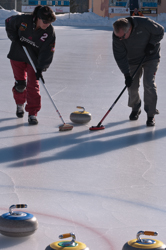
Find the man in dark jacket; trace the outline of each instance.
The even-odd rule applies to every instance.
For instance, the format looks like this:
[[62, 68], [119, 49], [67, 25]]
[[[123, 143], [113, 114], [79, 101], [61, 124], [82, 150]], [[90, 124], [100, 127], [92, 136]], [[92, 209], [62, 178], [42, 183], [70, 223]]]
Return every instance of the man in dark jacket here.
[[126, 7], [127, 8], [131, 9], [130, 10], [130, 15], [131, 17], [133, 13], [135, 8], [139, 9], [138, 10], [142, 7], [141, 6], [140, 0], [127, 0]]
[[[132, 108], [132, 111], [129, 117], [131, 121], [132, 120], [137, 120], [141, 111], [141, 99], [139, 93], [140, 79], [143, 73], [144, 74], [143, 78], [144, 92], [144, 109], [147, 114], [147, 126], [154, 126], [155, 122], [154, 115], [159, 112], [156, 110], [157, 100], [157, 89], [155, 81], [155, 76], [158, 68], [160, 57], [160, 42], [164, 35], [164, 27], [160, 25], [152, 20], [148, 18], [140, 17], [130, 17], [128, 18], [121, 18], [116, 21], [113, 25], [114, 29], [113, 36], [113, 51], [115, 59], [120, 69], [125, 77], [125, 83], [128, 88], [129, 98], [128, 102], [128, 106]], [[131, 77], [139, 64], [145, 56], [144, 62], [133, 79]]]
[[[10, 60], [14, 75], [15, 81], [15, 85], [13, 88], [13, 94], [17, 107], [16, 114], [19, 118], [23, 117], [24, 113], [24, 103], [27, 102], [25, 109], [29, 114], [28, 121], [30, 125], [34, 125], [38, 123], [36, 116], [38, 112], [41, 108], [41, 98], [39, 88], [39, 78], [42, 78], [42, 71], [45, 71], [50, 65], [52, 61], [54, 52], [55, 44], [55, 34], [54, 29], [51, 23], [55, 21], [56, 19], [55, 15], [51, 8], [47, 6], [42, 6], [38, 5], [35, 9], [32, 15], [27, 14], [12, 16], [5, 20], [6, 26], [6, 31], [9, 38], [12, 42], [8, 56], [7, 56]], [[37, 73], [35, 73], [22, 47], [22, 45], [26, 47], [37, 69]]]

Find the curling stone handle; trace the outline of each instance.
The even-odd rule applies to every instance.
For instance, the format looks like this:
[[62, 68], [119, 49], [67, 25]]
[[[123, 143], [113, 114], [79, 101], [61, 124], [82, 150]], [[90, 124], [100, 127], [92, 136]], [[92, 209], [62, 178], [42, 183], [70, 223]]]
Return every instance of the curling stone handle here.
[[137, 240], [140, 241], [141, 241], [140, 235], [144, 235], [153, 236], [157, 236], [158, 234], [158, 232], [148, 231], [139, 231], [137, 234]]
[[12, 210], [16, 208], [27, 208], [27, 204], [17, 204], [15, 205], [11, 205], [9, 208], [10, 215], [11, 214], [13, 214], [13, 211]]
[[60, 235], [59, 234], [59, 238], [62, 239], [70, 237], [72, 237], [72, 239], [71, 243], [75, 242], [76, 238], [75, 234], [73, 233], [68, 233]]
[[77, 106], [78, 109], [83, 109], [82, 113], [83, 112], [85, 111], [85, 108], [81, 106]]
[[144, 235], [155, 236], [159, 235], [158, 234], [157, 232], [149, 231], [144, 231]]

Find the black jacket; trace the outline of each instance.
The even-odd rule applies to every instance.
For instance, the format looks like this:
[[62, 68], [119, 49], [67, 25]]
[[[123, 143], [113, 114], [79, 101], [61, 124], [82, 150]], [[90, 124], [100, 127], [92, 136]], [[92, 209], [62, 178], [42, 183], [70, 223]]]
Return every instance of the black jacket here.
[[141, 17], [128, 17], [130, 18], [126, 18], [131, 22], [133, 28], [131, 33], [128, 39], [126, 39], [120, 40], [113, 32], [113, 53], [116, 61], [123, 74], [128, 74], [129, 72], [129, 65], [138, 65], [142, 59], [145, 55], [145, 49], [148, 43], [152, 43], [155, 47], [154, 52], [152, 55], [146, 57], [145, 61], [153, 60], [161, 58], [160, 57], [160, 42], [162, 39], [164, 35], [164, 27], [149, 18]]
[[51, 25], [46, 29], [44, 30], [40, 28], [36, 30], [35, 31], [36, 25], [33, 19], [33, 16], [28, 14], [22, 14], [24, 15], [20, 15], [12, 16], [10, 17], [5, 20], [6, 27], [6, 31], [9, 38], [12, 42], [9, 53], [7, 56], [8, 58], [16, 61], [20, 61], [25, 62], [30, 64], [28, 59], [23, 49], [20, 44], [19, 40], [21, 39], [26, 45], [26, 47], [37, 69], [45, 70], [48, 68], [52, 61], [55, 48], [55, 34], [53, 26]]

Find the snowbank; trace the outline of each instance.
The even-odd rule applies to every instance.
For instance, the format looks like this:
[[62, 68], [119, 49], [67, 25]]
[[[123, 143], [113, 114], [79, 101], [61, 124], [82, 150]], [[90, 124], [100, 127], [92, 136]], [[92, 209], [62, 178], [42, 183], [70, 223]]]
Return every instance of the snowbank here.
[[[113, 22], [119, 18], [119, 17], [110, 18], [106, 17], [101, 17], [94, 13], [90, 12], [86, 12], [82, 14], [80, 13], [73, 13], [61, 14], [57, 15], [57, 19], [53, 24], [53, 25], [58, 26], [103, 26], [112, 27]], [[4, 25], [6, 17], [7, 18], [12, 15], [23, 14], [14, 10], [10, 10], [0, 9], [0, 24], [3, 25]], [[162, 25], [166, 28], [166, 13], [161, 13], [156, 17], [152, 17], [150, 18], [156, 21]]]

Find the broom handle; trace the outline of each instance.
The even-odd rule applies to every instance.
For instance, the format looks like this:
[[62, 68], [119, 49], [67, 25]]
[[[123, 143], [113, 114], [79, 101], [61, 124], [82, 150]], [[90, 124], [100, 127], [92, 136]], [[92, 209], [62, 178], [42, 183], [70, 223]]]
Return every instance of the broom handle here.
[[[39, 79], [43, 86], [45, 90], [51, 101], [57, 112], [63, 123], [64, 125], [65, 123], [62, 117], [55, 104], [53, 100], [52, 99], [52, 98], [49, 93], [42, 79], [41, 78]], [[36, 74], [37, 71], [35, 66], [27, 50], [25, 46], [23, 46], [23, 48], [31, 64], [31, 65], [33, 68]]]
[[[109, 113], [117, 102], [124, 92], [126, 90], [127, 86], [125, 86], [119, 95], [110, 108], [99, 123], [98, 123], [97, 127], [100, 127], [101, 125], [101, 124], [105, 118]], [[135, 76], [138, 71], [138, 70], [141, 66], [143, 62], [144, 61], [146, 56], [144, 56], [141, 61], [137, 68], [136, 69], [132, 76], [132, 78], [133, 80]]]

